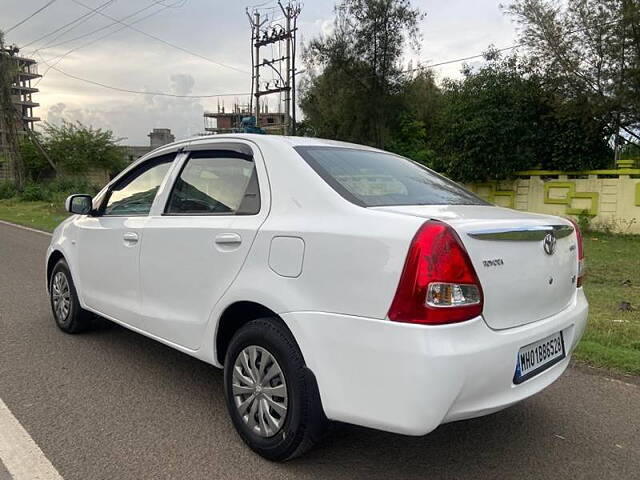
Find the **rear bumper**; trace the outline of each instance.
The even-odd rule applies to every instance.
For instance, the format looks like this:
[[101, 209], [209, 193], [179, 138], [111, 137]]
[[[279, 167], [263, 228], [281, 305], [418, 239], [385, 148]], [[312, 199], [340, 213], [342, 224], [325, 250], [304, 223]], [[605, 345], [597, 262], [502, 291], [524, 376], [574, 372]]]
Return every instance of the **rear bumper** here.
[[[325, 413], [331, 419], [409, 435], [424, 435], [445, 422], [485, 415], [512, 405], [542, 390], [555, 381], [566, 369], [572, 352], [584, 332], [588, 313], [588, 305], [583, 291], [579, 288], [572, 304], [565, 310], [547, 319], [523, 326], [500, 331], [491, 330], [481, 317], [464, 323], [442, 326], [425, 326], [318, 312], [295, 312], [281, 315], [297, 339], [308, 366], [316, 376]], [[519, 348], [559, 331], [563, 332], [567, 357], [540, 374], [518, 385], [512, 383]]]

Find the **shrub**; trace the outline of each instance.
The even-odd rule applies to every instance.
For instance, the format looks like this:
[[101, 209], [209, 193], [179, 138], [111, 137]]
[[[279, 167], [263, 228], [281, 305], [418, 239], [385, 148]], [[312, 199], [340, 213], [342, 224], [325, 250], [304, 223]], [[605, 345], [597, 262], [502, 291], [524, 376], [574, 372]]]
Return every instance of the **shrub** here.
[[64, 202], [67, 196], [72, 194], [83, 193], [94, 195], [99, 189], [95, 186], [90, 184], [86, 179], [69, 177], [63, 177], [52, 181], [46, 185], [50, 193], [48, 199], [53, 202]]
[[62, 177], [49, 182], [48, 187], [52, 192], [70, 194], [79, 193], [94, 194], [99, 190], [87, 180], [82, 178], [66, 177]]
[[50, 193], [44, 185], [38, 184], [27, 184], [20, 195], [21, 199], [25, 201], [45, 201], [50, 200]]
[[588, 215], [585, 210], [585, 212], [580, 213], [577, 218], [577, 222], [581, 232], [587, 232], [591, 231], [592, 228], [591, 224], [592, 216]]
[[6, 199], [14, 197], [17, 193], [17, 190], [15, 186], [12, 182], [6, 181], [2, 181], [4, 182], [0, 182], [0, 199]]
[[57, 125], [45, 123], [43, 127], [43, 142], [50, 156], [58, 167], [59, 171], [73, 173], [86, 173], [92, 168], [104, 169], [110, 172], [119, 172], [126, 163], [123, 155], [117, 143], [120, 139], [115, 138], [110, 130], [95, 129], [90, 126], [85, 126], [79, 122], [71, 123], [63, 120], [61, 124]]
[[[77, 193], [84, 193], [94, 195], [98, 192], [99, 188], [89, 183], [86, 179], [70, 177], [63, 177], [47, 182], [32, 182], [27, 184], [24, 189], [19, 195], [20, 199], [24, 201], [36, 201], [61, 202], [65, 200], [67, 196]], [[13, 185], [7, 182], [6, 184], [0, 182], [0, 199], [5, 198], [10, 198], [17, 195], [17, 191]]]

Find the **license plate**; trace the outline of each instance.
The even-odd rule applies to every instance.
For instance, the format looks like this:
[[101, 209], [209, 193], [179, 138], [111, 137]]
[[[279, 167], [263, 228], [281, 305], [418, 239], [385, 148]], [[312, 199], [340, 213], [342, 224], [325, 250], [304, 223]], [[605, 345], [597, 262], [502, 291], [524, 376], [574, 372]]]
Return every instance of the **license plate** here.
[[558, 332], [552, 335], [523, 347], [519, 349], [516, 367], [513, 383], [517, 384], [521, 383], [538, 374], [560, 361], [566, 356], [562, 332]]

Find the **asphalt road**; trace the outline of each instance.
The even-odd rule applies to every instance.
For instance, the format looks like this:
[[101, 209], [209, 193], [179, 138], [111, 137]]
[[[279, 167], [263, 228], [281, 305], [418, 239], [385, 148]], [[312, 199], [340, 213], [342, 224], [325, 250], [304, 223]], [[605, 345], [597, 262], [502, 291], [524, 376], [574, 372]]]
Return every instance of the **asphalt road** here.
[[44, 253], [50, 237], [0, 224], [0, 397], [65, 479], [177, 479], [384, 478], [560, 479], [565, 478], [640, 479], [640, 386], [637, 378], [615, 379], [583, 367], [574, 367], [546, 391], [514, 407], [487, 417], [445, 425], [424, 438], [407, 437], [346, 425], [334, 425], [323, 443], [303, 457], [285, 464], [268, 463], [244, 447], [229, 421], [223, 400], [222, 371], [123, 328], [105, 323], [92, 332], [71, 337], [58, 331], [51, 316], [44, 288]]

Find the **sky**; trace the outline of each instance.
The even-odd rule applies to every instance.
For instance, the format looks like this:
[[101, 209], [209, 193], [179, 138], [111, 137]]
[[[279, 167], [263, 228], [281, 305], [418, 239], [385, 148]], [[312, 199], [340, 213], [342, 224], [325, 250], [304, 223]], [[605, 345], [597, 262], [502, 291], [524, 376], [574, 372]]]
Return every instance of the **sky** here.
[[[22, 47], [20, 54], [39, 60], [39, 73], [46, 73], [37, 86], [41, 91], [33, 96], [41, 105], [35, 113], [45, 121], [58, 124], [63, 118], [110, 130], [126, 145], [148, 145], [148, 133], [154, 128], [170, 128], [178, 140], [204, 131], [203, 111], [217, 111], [219, 101], [229, 109], [235, 100], [246, 104], [251, 81], [250, 30], [245, 8], [264, 3], [260, 10], [274, 19], [276, 0], [55, 0], [49, 6], [23, 24], [6, 34], [5, 42]], [[420, 51], [406, 50], [404, 62], [428, 64], [479, 54], [490, 45], [503, 48], [516, 42], [516, 28], [495, 0], [413, 0], [412, 4], [427, 14], [420, 26], [422, 38]], [[334, 0], [305, 0], [299, 19], [299, 41], [303, 43], [332, 31]], [[48, 0], [1, 0], [0, 30], [7, 30], [46, 4]], [[148, 92], [161, 92], [183, 95], [241, 94], [219, 98], [179, 98], [115, 91], [75, 79], [47, 66], [45, 62], [70, 75], [124, 89]], [[438, 78], [459, 76], [462, 63], [435, 68]], [[45, 37], [41, 37], [90, 12], [106, 2], [106, 6], [100, 10], [104, 15], [94, 14]], [[116, 23], [115, 18], [131, 25], [149, 36]], [[274, 96], [270, 107], [275, 110], [278, 102]], [[299, 69], [305, 68], [299, 59]]]

